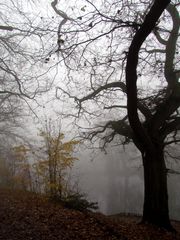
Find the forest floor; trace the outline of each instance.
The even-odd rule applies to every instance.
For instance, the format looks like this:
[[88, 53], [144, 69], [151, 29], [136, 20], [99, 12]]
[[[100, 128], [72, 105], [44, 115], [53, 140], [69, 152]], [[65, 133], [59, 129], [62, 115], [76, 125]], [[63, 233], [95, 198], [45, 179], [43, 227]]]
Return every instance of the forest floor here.
[[176, 235], [157, 228], [152, 226], [138, 224], [139, 218], [132, 216], [117, 215], [109, 217], [100, 213], [82, 212], [77, 211], [65, 208], [58, 204], [50, 202], [44, 197], [32, 193], [16, 191], [4, 190], [0, 189], [0, 240], [76, 240], [83, 240], [87, 239], [94, 240], [151, 240], [173, 240], [177, 239], [180, 240], [180, 222], [173, 221], [172, 223], [178, 232]]

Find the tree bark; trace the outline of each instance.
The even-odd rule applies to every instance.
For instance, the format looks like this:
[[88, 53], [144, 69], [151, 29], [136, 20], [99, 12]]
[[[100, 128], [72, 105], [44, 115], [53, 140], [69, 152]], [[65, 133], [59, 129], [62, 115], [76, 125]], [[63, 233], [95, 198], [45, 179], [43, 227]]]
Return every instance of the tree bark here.
[[[143, 23], [134, 36], [128, 52], [126, 70], [126, 79], [127, 101], [128, 119], [134, 135], [133, 140], [135, 144], [142, 154], [144, 169], [144, 182], [145, 190], [144, 199], [143, 222], [151, 223], [164, 228], [171, 231], [173, 230], [169, 218], [168, 202], [167, 179], [167, 173], [164, 158], [163, 148], [163, 144], [159, 144], [158, 134], [156, 134], [159, 130], [159, 124], [157, 128], [152, 129], [152, 125], [148, 127], [142, 124], [139, 118], [138, 109], [137, 84], [137, 70], [139, 54], [140, 49], [145, 40], [155, 27], [156, 23], [160, 17], [163, 12], [170, 2], [170, 0], [155, 0], [150, 10], [146, 16]], [[169, 111], [168, 114], [172, 114]]]
[[149, 152], [148, 152], [143, 155], [144, 177], [144, 198], [143, 217], [142, 222], [145, 223], [150, 223], [166, 229], [170, 231], [174, 230], [172, 226], [171, 225], [169, 218], [168, 200], [167, 179], [167, 171], [165, 163], [163, 150], [159, 145], [156, 149], [155, 153]]

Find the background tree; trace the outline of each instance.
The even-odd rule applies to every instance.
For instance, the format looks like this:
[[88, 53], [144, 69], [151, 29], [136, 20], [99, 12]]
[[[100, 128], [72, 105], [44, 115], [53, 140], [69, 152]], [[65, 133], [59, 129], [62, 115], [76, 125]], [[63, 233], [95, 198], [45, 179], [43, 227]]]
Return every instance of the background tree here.
[[[50, 32], [49, 26], [39, 14], [41, 14], [40, 9], [33, 4], [33, 1], [26, 1], [24, 2], [7, 0], [9, 1], [2, 1], [0, 5], [0, 55], [1, 53], [0, 62], [0, 101], [2, 116], [8, 118], [8, 113], [11, 118], [14, 111], [21, 106], [21, 109], [30, 106], [32, 111], [37, 105], [37, 97], [49, 90], [52, 83], [48, 77], [48, 73], [49, 69], [46, 64], [46, 58], [50, 48], [46, 49], [43, 45], [45, 36]], [[22, 102], [27, 103], [27, 105], [22, 105]]]
[[[46, 67], [46, 61], [47, 53], [49, 53], [49, 47], [47, 50], [43, 45], [44, 36], [52, 31], [50, 30], [49, 26], [40, 15], [40, 9], [36, 8], [32, 1], [16, 1], [10, 0], [6, 1], [2, 0], [0, 4], [0, 83], [0, 134], [1, 146], [4, 150], [4, 153], [1, 152], [2, 159], [8, 162], [4, 165], [7, 167], [15, 160], [13, 156], [12, 160], [8, 157], [12, 154], [12, 151], [6, 152], [7, 148], [12, 148], [17, 143], [17, 139], [25, 140], [27, 134], [24, 127], [23, 119], [29, 115], [29, 110], [32, 115], [34, 108], [40, 105], [36, 98], [50, 89], [52, 81], [47, 81], [49, 68]], [[8, 146], [4, 146], [3, 142], [8, 142]], [[12, 174], [15, 173], [9, 169]]]
[[0, 170], [0, 185], [3, 187], [14, 189], [28, 190], [32, 190], [31, 167], [31, 166], [29, 162], [28, 155], [29, 149], [24, 145], [17, 145], [13, 147], [12, 146], [12, 142], [6, 139], [5, 144], [1, 145], [1, 149]]
[[[142, 154], [144, 170], [145, 194], [143, 220], [166, 228], [171, 230], [168, 211], [167, 174], [164, 158], [164, 150], [168, 145], [180, 143], [179, 132], [180, 127], [179, 114], [179, 92], [179, 33], [180, 19], [178, 14], [179, 6], [178, 1], [173, 1], [168, 5], [169, 1], [155, 1], [154, 4], [148, 1], [129, 2], [125, 1], [115, 1], [111, 3], [104, 1], [96, 3], [88, 0], [78, 6], [73, 2], [67, 16], [58, 5], [57, 1], [52, 1], [52, 7], [61, 18], [58, 30], [58, 39], [63, 39], [58, 45], [58, 51], [67, 68], [67, 75], [64, 80], [68, 83], [66, 87], [61, 85], [57, 86], [56, 97], [66, 103], [67, 98], [72, 99], [71, 104], [78, 107], [78, 111], [64, 112], [63, 114], [70, 117], [80, 118], [79, 126], [82, 130], [85, 125], [83, 121], [87, 121], [89, 132], [83, 135], [93, 141], [101, 138], [102, 147], [113, 140], [120, 144], [126, 144], [133, 141]], [[126, 106], [126, 97], [129, 101]]]
[[37, 173], [43, 180], [42, 182], [45, 186], [46, 191], [50, 194], [51, 197], [57, 197], [57, 196], [61, 199], [66, 196], [70, 187], [69, 185], [68, 178], [69, 170], [73, 167], [74, 161], [78, 159], [73, 156], [74, 150], [79, 141], [73, 140], [68, 141], [64, 141], [65, 136], [61, 131], [60, 124], [54, 124], [51, 119], [45, 122], [44, 129], [40, 130], [40, 136], [43, 138], [42, 155], [44, 155], [44, 160], [38, 160], [34, 165]]
[[13, 183], [14, 185], [12, 178], [13, 180], [14, 172], [14, 168], [12, 168], [12, 165], [10, 161], [10, 158], [12, 155], [9, 150], [11, 146], [9, 145], [7, 141], [5, 143], [8, 148], [8, 152], [7, 154], [7, 149], [1, 143], [0, 153], [1, 151], [0, 164], [0, 186], [4, 188], [13, 188]]
[[32, 190], [32, 186], [31, 171], [31, 166], [28, 159], [28, 155], [29, 149], [24, 145], [17, 145], [19, 146], [14, 146], [12, 150], [13, 152], [13, 156], [12, 156], [14, 164], [14, 170], [15, 170], [13, 178], [14, 184], [14, 188], [19, 188], [25, 190]]

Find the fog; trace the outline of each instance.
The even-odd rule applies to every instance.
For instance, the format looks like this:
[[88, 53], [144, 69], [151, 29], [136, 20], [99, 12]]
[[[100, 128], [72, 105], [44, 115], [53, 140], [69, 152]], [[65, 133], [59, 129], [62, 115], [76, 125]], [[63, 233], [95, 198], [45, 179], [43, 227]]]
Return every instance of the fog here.
[[[122, 147], [108, 148], [106, 153], [98, 151], [92, 157], [90, 149], [83, 151], [79, 156], [79, 161], [77, 161], [74, 167], [73, 173], [78, 179], [80, 191], [86, 193], [89, 200], [97, 202], [99, 207], [98, 211], [108, 215], [122, 213], [132, 213], [140, 215], [142, 214], [143, 204], [143, 193], [144, 189], [143, 180], [143, 170], [140, 155], [136, 149], [132, 145], [123, 149]], [[179, 192], [180, 182], [180, 175], [168, 174], [169, 200], [170, 218], [173, 219], [180, 220], [180, 196]]]
[[[137, 149], [132, 143], [124, 148], [123, 146], [114, 147], [113, 143], [107, 147], [106, 152], [101, 151], [98, 149], [88, 149], [88, 147], [80, 147], [77, 153], [78, 162], [76, 160], [74, 166], [72, 169], [72, 178], [78, 185], [78, 189], [81, 193], [85, 193], [90, 201], [98, 202], [99, 211], [108, 215], [122, 213], [130, 213], [142, 215], [143, 207], [144, 188], [143, 169], [140, 152]], [[170, 218], [173, 219], [180, 220], [180, 174], [168, 174], [169, 207]], [[46, 104], [46, 108], [43, 108], [42, 113], [39, 110], [40, 119], [44, 119], [44, 116], [55, 118], [54, 111], [56, 101]], [[67, 120], [62, 122], [62, 128], [68, 140], [74, 136], [73, 129], [69, 127], [70, 123]], [[34, 129], [31, 118], [28, 125], [32, 127], [30, 132], [32, 133], [31, 139], [36, 139], [38, 144], [37, 126], [41, 129], [42, 125], [35, 124]], [[168, 162], [168, 168], [175, 169], [180, 172], [180, 161], [170, 159]]]

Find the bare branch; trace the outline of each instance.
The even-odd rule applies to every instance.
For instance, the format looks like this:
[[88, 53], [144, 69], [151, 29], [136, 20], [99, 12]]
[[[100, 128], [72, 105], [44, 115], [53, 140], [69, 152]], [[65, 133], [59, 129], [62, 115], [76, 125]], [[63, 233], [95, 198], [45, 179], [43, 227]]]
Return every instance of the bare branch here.
[[62, 41], [64, 41], [61, 37], [61, 30], [63, 25], [65, 25], [68, 20], [73, 21], [73, 19], [69, 17], [68, 16], [66, 13], [58, 9], [57, 9], [56, 5], [58, 4], [58, 0], [53, 0], [55, 1], [51, 2], [51, 5], [53, 9], [59, 16], [63, 18], [63, 19], [60, 23], [58, 29], [58, 42], [57, 40], [58, 46], [58, 50], [56, 51], [60, 51], [61, 50], [61, 46], [64, 42]]
[[125, 105], [113, 105], [111, 106], [105, 106], [104, 109], [108, 109], [117, 108], [122, 108], [127, 109], [127, 106]]
[[159, 42], [163, 45], [166, 45], [167, 43], [167, 41], [163, 39], [158, 31], [158, 30], [156, 27], [154, 30], [154, 34]]
[[174, 119], [175, 120], [168, 123], [164, 124], [164, 126], [160, 131], [161, 137], [162, 135], [164, 139], [168, 134], [169, 134], [175, 131], [180, 130], [180, 117], [177, 117]]
[[166, 46], [166, 52], [165, 71], [165, 76], [168, 83], [168, 87], [170, 91], [174, 88], [178, 81], [177, 77], [176, 79], [176, 75], [174, 72], [174, 58], [176, 50], [176, 46], [178, 38], [178, 35], [180, 27], [180, 18], [179, 13], [175, 6], [173, 4], [169, 4], [169, 5], [167, 8], [167, 10], [171, 16], [173, 21], [173, 28], [168, 39]]
[[146, 52], [150, 54], [157, 53], [165, 53], [167, 52], [163, 49], [154, 49], [150, 50], [144, 49], [145, 51]]
[[90, 94], [80, 99], [79, 100], [80, 104], [81, 103], [87, 100], [92, 99], [96, 96], [102, 91], [106, 90], [110, 88], [118, 88], [124, 92], [126, 92], [126, 87], [124, 83], [122, 82], [113, 82], [111, 83], [105, 84], [105, 85], [100, 87]]
[[0, 30], [2, 30], [13, 31], [15, 29], [13, 27], [9, 26], [4, 26], [0, 25]]
[[172, 169], [167, 169], [168, 173], [173, 174], [180, 174], [180, 172]]
[[136, 138], [140, 145], [142, 145], [142, 149], [148, 151], [153, 152], [154, 148], [151, 140], [140, 122], [137, 110], [137, 101], [138, 103], [137, 96], [137, 84], [136, 86], [137, 78], [137, 70], [136, 70], [138, 62], [138, 56], [141, 46], [147, 37], [155, 27], [157, 21], [164, 10], [169, 3], [171, 1], [167, 0], [162, 3], [163, 2], [158, 0], [154, 2], [154, 3], [146, 17], [142, 25], [135, 35], [130, 46], [127, 60], [126, 73], [126, 77], [127, 97], [128, 115], [129, 121], [134, 133]]
[[167, 146], [168, 145], [180, 143], [180, 139], [176, 139], [176, 140], [173, 139], [172, 141], [168, 141], [164, 143], [164, 146]]

